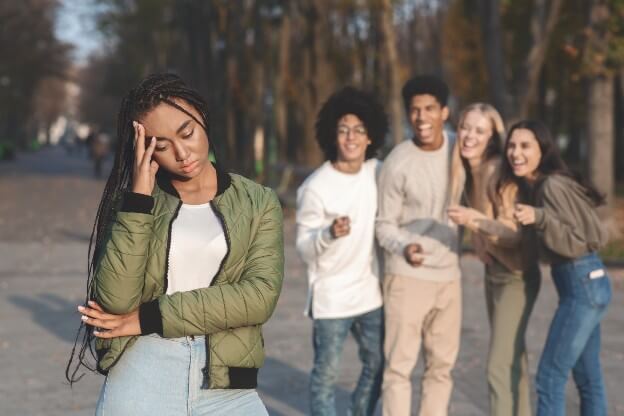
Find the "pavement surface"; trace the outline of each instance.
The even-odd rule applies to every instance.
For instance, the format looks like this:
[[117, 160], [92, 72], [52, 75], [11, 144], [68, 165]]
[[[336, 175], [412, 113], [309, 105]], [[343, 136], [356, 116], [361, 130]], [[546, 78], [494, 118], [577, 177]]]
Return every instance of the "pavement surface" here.
[[[0, 369], [0, 415], [92, 415], [103, 377], [89, 373], [71, 389], [63, 377], [79, 320], [75, 306], [83, 301], [85, 291], [88, 240], [104, 180], [93, 178], [92, 167], [84, 154], [69, 155], [61, 148], [46, 148], [37, 153], [20, 155], [15, 162], [0, 162]], [[307, 384], [312, 361], [311, 322], [302, 315], [306, 292], [304, 268], [294, 249], [294, 225], [291, 210], [286, 210], [286, 277], [284, 287], [276, 312], [265, 328], [267, 359], [265, 367], [261, 370], [259, 392], [271, 415], [295, 416], [308, 414]], [[487, 414], [487, 386], [485, 378], [485, 364], [489, 334], [483, 292], [483, 267], [473, 257], [462, 258], [464, 311], [461, 349], [454, 375], [455, 382], [450, 411], [451, 415], [474, 416]], [[624, 415], [624, 397], [620, 383], [624, 378], [624, 270], [611, 268], [609, 272], [613, 278], [614, 299], [602, 327], [602, 358], [609, 404], [609, 415]], [[546, 277], [529, 326], [527, 337], [531, 372], [533, 377], [557, 298], [551, 280]], [[337, 388], [338, 413], [344, 415], [360, 370], [355, 343], [349, 338], [343, 351], [342, 369]], [[568, 414], [578, 414], [578, 399], [573, 384], [568, 385]], [[422, 359], [414, 373], [413, 403], [417, 403], [422, 365]], [[417, 414], [417, 404], [412, 413]]]

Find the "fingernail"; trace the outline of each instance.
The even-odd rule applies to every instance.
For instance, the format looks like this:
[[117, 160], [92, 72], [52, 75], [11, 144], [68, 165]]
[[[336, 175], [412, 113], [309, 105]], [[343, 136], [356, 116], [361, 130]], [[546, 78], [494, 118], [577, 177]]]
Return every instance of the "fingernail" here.
[[79, 311], [82, 311], [86, 309], [84, 307], [79, 305], [77, 308]]
[[100, 335], [100, 331], [98, 331], [94, 330], [93, 333], [95, 335]]
[[90, 300], [88, 302], [89, 305], [93, 305], [96, 303], [94, 301]]
[[86, 322], [89, 318], [87, 317], [89, 316], [84, 315], [82, 317], [81, 315], [81, 320]]

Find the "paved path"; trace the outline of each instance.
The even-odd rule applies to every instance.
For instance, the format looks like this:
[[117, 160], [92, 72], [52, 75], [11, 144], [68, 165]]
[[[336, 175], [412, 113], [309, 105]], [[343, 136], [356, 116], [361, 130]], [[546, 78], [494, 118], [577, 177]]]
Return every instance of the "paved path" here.
[[[23, 156], [16, 162], [0, 163], [0, 367], [2, 371], [0, 382], [0, 415], [91, 415], [103, 378], [90, 373], [71, 389], [64, 380], [64, 370], [78, 322], [75, 306], [82, 301], [84, 295], [87, 245], [94, 213], [105, 182], [91, 178], [89, 162], [77, 156], [66, 156], [62, 149], [54, 148]], [[265, 328], [268, 359], [260, 374], [260, 393], [271, 415], [306, 415], [308, 407], [307, 386], [312, 357], [311, 340], [311, 322], [302, 316], [306, 287], [302, 265], [293, 248], [294, 228], [291, 213], [287, 211], [286, 232], [286, 281], [276, 312]], [[488, 344], [488, 331], [483, 295], [482, 266], [468, 256], [462, 261], [464, 273], [464, 316], [460, 356], [454, 373], [456, 382], [451, 405], [451, 415], [474, 416], [486, 414], [487, 400], [484, 363]], [[624, 415], [624, 396], [619, 382], [624, 378], [624, 319], [623, 270], [610, 270], [615, 277], [615, 298], [603, 326], [603, 363], [610, 404], [610, 415]], [[556, 296], [549, 279], [545, 279], [527, 335], [533, 377], [550, 318], [556, 304]], [[359, 370], [357, 355], [353, 341], [349, 340], [345, 347], [342, 372], [338, 388], [339, 415], [345, 413], [349, 392], [354, 386]], [[576, 396], [570, 384], [568, 405], [570, 414], [579, 414]], [[422, 371], [421, 363], [413, 376], [416, 383]], [[419, 395], [415, 387], [414, 399]]]

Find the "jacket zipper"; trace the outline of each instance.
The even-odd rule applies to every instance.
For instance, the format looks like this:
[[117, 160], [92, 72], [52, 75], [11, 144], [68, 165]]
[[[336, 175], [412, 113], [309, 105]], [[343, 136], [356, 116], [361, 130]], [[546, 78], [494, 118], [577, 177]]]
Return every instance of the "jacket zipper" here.
[[[212, 200], [210, 202], [210, 206], [222, 225], [226, 242], [227, 251], [219, 266], [219, 267], [210, 284], [209, 287], [214, 285], [217, 276], [220, 274], [229, 255], [231, 250], [231, 241], [224, 217]], [[203, 378], [202, 389], [209, 389], [210, 365], [210, 335], [206, 334], [205, 336], [206, 356], [206, 365], [202, 370]]]
[[166, 259], [164, 279], [164, 286], [163, 295], [167, 293], [168, 285], [168, 279], [169, 265], [171, 244], [172, 234], [172, 227], [175, 220], [179, 214], [180, 209], [182, 205], [182, 200], [179, 201], [173, 216], [168, 226], [168, 231], [166, 253]]

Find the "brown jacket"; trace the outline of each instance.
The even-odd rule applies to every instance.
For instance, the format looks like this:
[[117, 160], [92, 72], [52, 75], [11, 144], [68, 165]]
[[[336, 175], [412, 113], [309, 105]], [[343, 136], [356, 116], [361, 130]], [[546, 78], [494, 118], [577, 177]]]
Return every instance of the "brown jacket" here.
[[608, 234], [602, 225], [595, 210], [595, 205], [586, 193], [585, 188], [569, 177], [558, 175], [550, 175], [537, 190], [535, 195], [536, 215], [535, 228], [538, 234], [540, 259], [550, 263], [556, 263], [579, 257], [585, 254], [596, 251], [603, 247], [608, 242]]

